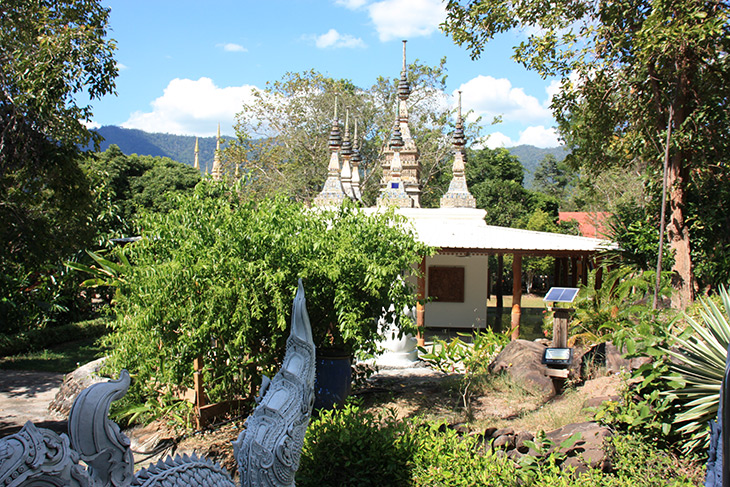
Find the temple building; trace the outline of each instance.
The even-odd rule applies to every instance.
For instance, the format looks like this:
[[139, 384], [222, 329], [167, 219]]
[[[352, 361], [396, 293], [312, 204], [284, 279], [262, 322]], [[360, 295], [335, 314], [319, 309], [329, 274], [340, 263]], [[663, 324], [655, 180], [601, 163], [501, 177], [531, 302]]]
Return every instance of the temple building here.
[[[410, 130], [408, 113], [411, 90], [407, 77], [404, 40], [403, 45], [403, 65], [398, 86], [396, 114], [388, 144], [381, 157], [382, 177], [376, 207], [364, 209], [367, 214], [385, 207], [395, 207], [397, 212], [406, 217], [414, 229], [419, 240], [439, 250], [434, 256], [424, 258], [414, 273], [408, 279], [418, 292], [420, 302], [415, 314], [419, 328], [443, 328], [478, 329], [487, 327], [487, 300], [489, 293], [488, 255], [513, 255], [513, 277], [511, 323], [513, 339], [520, 336], [522, 281], [522, 260], [524, 256], [554, 256], [564, 272], [556, 274], [556, 285], [575, 285], [579, 282], [586, 282], [588, 270], [596, 253], [612, 244], [606, 240], [494, 226], [485, 221], [486, 210], [476, 208], [476, 200], [469, 190], [465, 174], [467, 160], [460, 91], [453, 141], [452, 179], [447, 191], [440, 200], [440, 208], [422, 208], [420, 202], [420, 184], [419, 151]], [[356, 126], [353, 142], [349, 134], [349, 113], [346, 119], [344, 140], [340, 135], [340, 126], [336, 109], [329, 140], [330, 156], [327, 179], [321, 192], [313, 201], [316, 206], [340, 206], [345, 199], [360, 201], [360, 157]]]

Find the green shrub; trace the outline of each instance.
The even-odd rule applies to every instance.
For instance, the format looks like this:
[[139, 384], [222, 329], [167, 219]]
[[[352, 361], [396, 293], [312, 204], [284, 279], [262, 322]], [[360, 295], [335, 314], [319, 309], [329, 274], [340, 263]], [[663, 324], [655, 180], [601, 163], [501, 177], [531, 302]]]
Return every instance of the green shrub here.
[[520, 487], [530, 485], [545, 485], [561, 487], [636, 487], [691, 486], [700, 484], [703, 473], [695, 458], [683, 459], [657, 447], [640, 435], [615, 435], [607, 444], [614, 468], [610, 474], [592, 468], [581, 474], [561, 465], [566, 455], [550, 454], [542, 458], [526, 456], [517, 464], [505, 455], [494, 453], [480, 436], [463, 436], [441, 423], [424, 423], [417, 419], [396, 420], [392, 412], [380, 414], [366, 412], [350, 404], [343, 409], [326, 412], [313, 421], [308, 429], [297, 478], [297, 485], [307, 487], [390, 485], [421, 487], [447, 486], [452, 487]]
[[121, 249], [129, 264], [120, 267], [122, 275], [115, 278], [117, 319], [105, 343], [112, 352], [108, 366], [113, 374], [126, 367], [135, 378], [124, 401], [133, 404], [154, 404], [158, 395], [192, 387], [194, 358], [203, 357], [205, 393], [212, 402], [252, 397], [263, 373], [272, 374], [283, 356], [290, 310], [298, 278], [303, 278], [315, 346], [335, 345], [351, 352], [373, 352], [381, 337], [376, 318], [393, 303], [391, 318], [407, 331], [412, 324], [402, 310], [415, 304], [415, 294], [400, 276], [428, 250], [392, 211], [368, 215], [351, 205], [335, 210], [310, 209], [280, 198], [255, 202], [242, 200], [238, 187], [205, 180], [190, 194], [179, 195], [177, 203], [168, 213], [143, 213], [138, 222], [144, 230], [141, 240]]
[[301, 487], [325, 487], [385, 485], [406, 485], [410, 478], [413, 461], [418, 445], [410, 423], [397, 420], [391, 412], [376, 414], [361, 411], [357, 406], [348, 403], [342, 410], [322, 410], [319, 417], [312, 421], [307, 431], [299, 470], [297, 474], [297, 485]]

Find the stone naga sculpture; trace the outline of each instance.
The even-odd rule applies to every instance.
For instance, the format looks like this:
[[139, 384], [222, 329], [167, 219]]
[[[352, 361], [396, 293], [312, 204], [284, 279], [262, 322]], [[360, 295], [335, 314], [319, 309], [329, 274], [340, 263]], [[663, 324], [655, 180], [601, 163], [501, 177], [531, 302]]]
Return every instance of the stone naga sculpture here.
[[[169, 457], [134, 475], [134, 462], [129, 440], [108, 417], [110, 403], [124, 396], [130, 384], [129, 374], [123, 370], [118, 380], [95, 384], [81, 392], [75, 401], [69, 416], [69, 436], [37, 427], [29, 422], [16, 434], [0, 439], [0, 487], [36, 486], [111, 487], [142, 486], [146, 487], [179, 486], [232, 487], [234, 482], [222, 467], [195, 455]], [[314, 400], [315, 351], [301, 280], [294, 300], [290, 334], [282, 367], [272, 381], [264, 376], [256, 408], [245, 424], [245, 428], [233, 444], [242, 486], [293, 486], [300, 455]]]

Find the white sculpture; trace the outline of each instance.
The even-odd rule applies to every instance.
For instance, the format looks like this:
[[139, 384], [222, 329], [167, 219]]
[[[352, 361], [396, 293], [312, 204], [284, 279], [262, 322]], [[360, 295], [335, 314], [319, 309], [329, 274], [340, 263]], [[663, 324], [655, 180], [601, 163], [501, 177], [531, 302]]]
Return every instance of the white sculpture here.
[[[129, 373], [122, 371], [118, 380], [95, 384], [81, 392], [75, 401], [69, 416], [69, 435], [57, 434], [49, 430], [38, 428], [29, 421], [17, 434], [0, 439], [0, 486], [15, 487], [25, 486], [124, 487], [133, 485], [146, 487], [171, 486], [231, 487], [235, 485], [225, 469], [204, 458], [186, 455], [167, 458], [133, 475], [134, 462], [129, 440], [107, 416], [111, 402], [124, 396], [130, 384]], [[282, 367], [271, 381], [264, 377], [256, 408], [234, 444], [235, 457], [239, 466], [241, 485], [247, 487], [262, 486], [281, 487], [293, 485], [314, 400], [315, 352], [301, 279], [293, 307], [290, 335]]]

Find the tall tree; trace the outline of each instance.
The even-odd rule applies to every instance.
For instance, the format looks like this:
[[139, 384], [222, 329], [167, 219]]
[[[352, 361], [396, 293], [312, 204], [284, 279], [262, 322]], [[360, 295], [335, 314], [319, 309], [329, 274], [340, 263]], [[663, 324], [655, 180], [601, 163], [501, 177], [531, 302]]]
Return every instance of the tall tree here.
[[[90, 106], [80, 103], [79, 99], [93, 100], [113, 91], [117, 68], [113, 58], [114, 42], [106, 38], [109, 9], [102, 7], [98, 0], [3, 0], [0, 4], [0, 243], [3, 247], [0, 257], [0, 330], [19, 328], [17, 320], [35, 326], [46, 321], [25, 318], [34, 315], [33, 308], [39, 300], [32, 296], [23, 299], [43, 284], [43, 274], [57, 272], [52, 266], [83, 245], [93, 236], [90, 220], [93, 204], [88, 180], [79, 166], [79, 146], [85, 146], [93, 137], [84, 124], [92, 115]], [[56, 281], [52, 276], [46, 283]]]
[[730, 111], [728, 105], [730, 98], [730, 28], [728, 22], [728, 2], [687, 0], [614, 0], [598, 2], [587, 0], [558, 0], [549, 4], [536, 0], [485, 0], [465, 2], [450, 0], [444, 28], [458, 44], [468, 46], [474, 58], [480, 55], [485, 43], [497, 34], [518, 27], [536, 27], [528, 38], [515, 47], [514, 59], [545, 76], [562, 76], [562, 92], [553, 99], [552, 105], [562, 136], [572, 148], [571, 158], [583, 164], [586, 170], [598, 172], [607, 167], [634, 165], [638, 159], [644, 166], [661, 164], [667, 126], [672, 126], [671, 155], [669, 166], [669, 220], [667, 228], [674, 259], [673, 276], [675, 289], [674, 304], [682, 308], [692, 301], [695, 288], [691, 223], [701, 220], [701, 215], [688, 213], [689, 194], [702, 189], [693, 182], [718, 172], [725, 177], [721, 164], [730, 156]]
[[[246, 103], [238, 115], [236, 127], [237, 139], [225, 152], [230, 172], [238, 163], [249, 178], [249, 187], [260, 195], [283, 192], [300, 201], [310, 200], [320, 192], [327, 174], [328, 152], [328, 138], [335, 112], [335, 99], [338, 106], [338, 115], [343, 133], [347, 106], [350, 111], [350, 136], [352, 141], [356, 122], [358, 126], [358, 143], [364, 160], [360, 168], [366, 202], [371, 203], [377, 197], [380, 181], [380, 159], [390, 135], [396, 115], [398, 78], [381, 77], [369, 88], [358, 87], [348, 80], [330, 78], [314, 71], [300, 73], [288, 73], [279, 81], [269, 82], [263, 91], [253, 91], [253, 101]], [[437, 202], [444, 189], [444, 170], [449, 171], [452, 149], [449, 134], [452, 128], [451, 111], [445, 101], [445, 59], [432, 68], [416, 60], [407, 66], [407, 74], [412, 90], [409, 99], [409, 121], [412, 134], [420, 150], [422, 205]], [[472, 137], [476, 137], [478, 128], [472, 123], [467, 127]]]
[[538, 165], [534, 173], [533, 186], [534, 189], [561, 200], [565, 200], [569, 195], [570, 187], [574, 181], [574, 175], [566, 163], [560, 162], [551, 154], [547, 154]]

